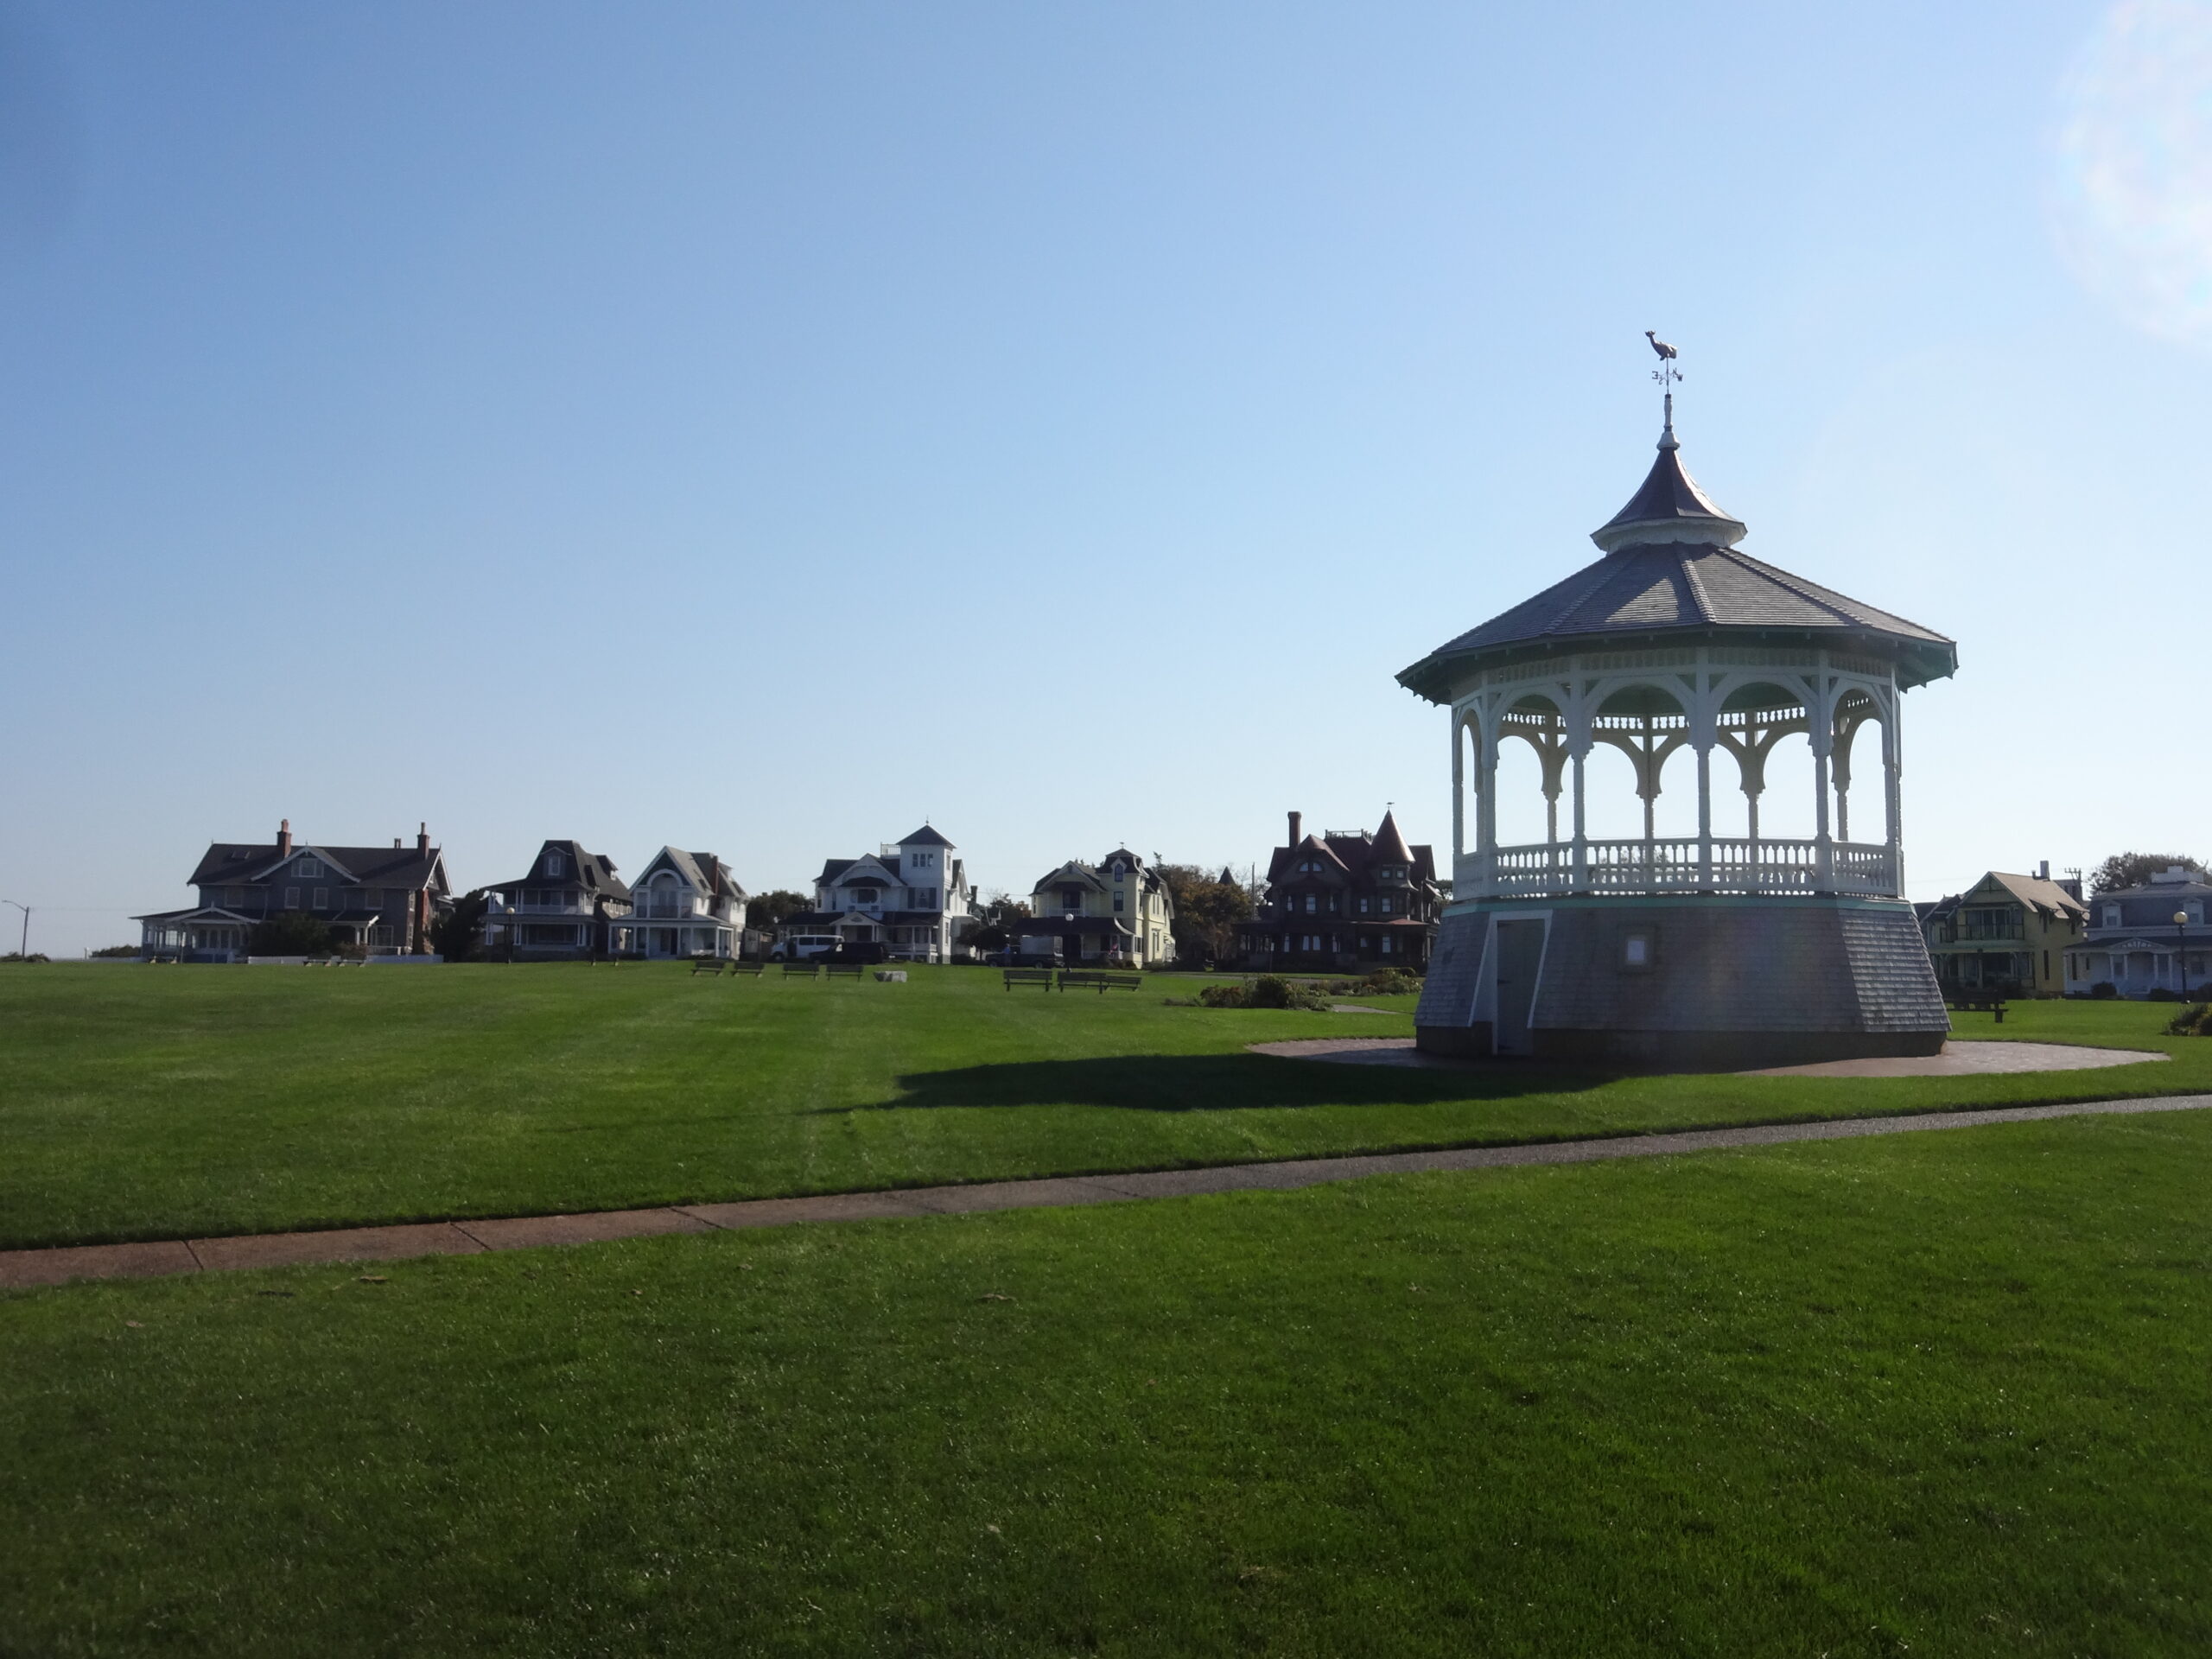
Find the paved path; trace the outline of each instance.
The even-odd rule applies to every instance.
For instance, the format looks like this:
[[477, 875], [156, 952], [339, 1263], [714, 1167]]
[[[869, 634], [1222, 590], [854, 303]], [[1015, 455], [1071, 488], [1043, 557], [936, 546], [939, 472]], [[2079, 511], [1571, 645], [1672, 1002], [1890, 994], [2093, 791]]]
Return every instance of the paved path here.
[[2212, 1096], [2200, 1095], [1853, 1119], [1440, 1151], [1397, 1153], [1143, 1173], [1042, 1179], [556, 1216], [480, 1219], [305, 1232], [0, 1252], [0, 1287], [45, 1287], [78, 1280], [127, 1278], [252, 1268], [378, 1261], [607, 1241], [673, 1233], [702, 1233], [811, 1222], [953, 1215], [1004, 1210], [1065, 1206], [1247, 1190], [1281, 1191], [1382, 1174], [1571, 1163], [2012, 1123], [2087, 1115], [2156, 1113], [2212, 1108]]
[[[1748, 1071], [1733, 1075], [1768, 1077], [1946, 1077], [2097, 1069], [2171, 1060], [2164, 1052], [2006, 1040], [1953, 1039], [1934, 1056], [1872, 1058], [1804, 1064]], [[1249, 1051], [1287, 1058], [1526, 1076], [1540, 1063], [1514, 1058], [1495, 1059], [1437, 1056], [1419, 1052], [1412, 1037], [1336, 1037], [1289, 1039], [1247, 1045]]]

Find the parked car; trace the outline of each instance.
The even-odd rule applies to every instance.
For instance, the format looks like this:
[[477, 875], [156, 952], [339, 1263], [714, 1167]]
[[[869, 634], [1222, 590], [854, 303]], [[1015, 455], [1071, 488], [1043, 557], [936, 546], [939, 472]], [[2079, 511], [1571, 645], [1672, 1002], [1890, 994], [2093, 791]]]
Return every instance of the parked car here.
[[768, 955], [771, 961], [800, 961], [834, 957], [845, 942], [833, 933], [815, 935], [797, 935], [773, 946]]

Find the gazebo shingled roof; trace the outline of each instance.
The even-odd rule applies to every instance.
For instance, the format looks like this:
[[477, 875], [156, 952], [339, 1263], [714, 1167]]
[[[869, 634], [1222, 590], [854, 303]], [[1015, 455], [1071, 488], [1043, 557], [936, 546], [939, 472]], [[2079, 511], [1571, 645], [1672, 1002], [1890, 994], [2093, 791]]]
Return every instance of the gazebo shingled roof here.
[[1433, 702], [1449, 701], [1451, 683], [1473, 667], [1555, 650], [1753, 637], [1868, 652], [1896, 662], [1901, 688], [1916, 685], [1956, 671], [1956, 644], [1945, 636], [1751, 557], [1733, 547], [1746, 528], [1718, 508], [1682, 467], [1669, 423], [1650, 472], [1630, 503], [1593, 536], [1605, 556], [1432, 652], [1397, 677], [1402, 684]]

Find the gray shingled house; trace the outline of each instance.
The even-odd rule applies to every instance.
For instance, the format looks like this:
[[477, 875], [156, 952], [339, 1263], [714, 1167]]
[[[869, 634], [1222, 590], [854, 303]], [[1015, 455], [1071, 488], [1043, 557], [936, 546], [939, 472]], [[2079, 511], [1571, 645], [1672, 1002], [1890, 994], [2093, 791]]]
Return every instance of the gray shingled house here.
[[487, 888], [495, 901], [483, 919], [486, 949], [520, 959], [575, 959], [615, 953], [617, 930], [626, 925], [633, 905], [631, 888], [618, 878], [613, 862], [570, 840], [545, 841], [525, 875]]
[[337, 944], [364, 948], [373, 957], [429, 954], [432, 921], [451, 905], [442, 850], [432, 846], [423, 825], [411, 846], [395, 837], [388, 848], [295, 842], [287, 818], [272, 843], [212, 843], [190, 877], [200, 900], [193, 908], [142, 916], [142, 955], [225, 963], [245, 959], [252, 928], [272, 915], [302, 911], [328, 925]]

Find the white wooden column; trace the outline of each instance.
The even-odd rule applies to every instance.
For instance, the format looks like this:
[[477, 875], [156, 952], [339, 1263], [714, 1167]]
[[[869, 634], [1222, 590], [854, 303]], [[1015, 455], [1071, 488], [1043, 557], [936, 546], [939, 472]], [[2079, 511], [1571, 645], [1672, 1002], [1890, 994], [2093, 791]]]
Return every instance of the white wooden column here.
[[1825, 651], [1817, 654], [1812, 695], [1807, 706], [1808, 734], [1813, 749], [1816, 800], [1814, 888], [1816, 892], [1833, 893], [1834, 887], [1833, 873], [1833, 840], [1830, 829], [1830, 785], [1834, 732], [1834, 692]]
[[1699, 647], [1690, 717], [1691, 738], [1696, 759], [1698, 801], [1699, 870], [1698, 887], [1700, 892], [1712, 892], [1713, 886], [1710, 759], [1715, 739], [1717, 716], [1705, 648]]
[[1902, 851], [1901, 806], [1901, 734], [1898, 730], [1902, 701], [1892, 670], [1883, 713], [1883, 754], [1889, 873], [1892, 896], [1903, 898], [1904, 891]]
[[1492, 696], [1485, 692], [1479, 705], [1480, 749], [1477, 767], [1478, 782], [1477, 821], [1478, 866], [1478, 886], [1485, 897], [1496, 892], [1496, 814], [1497, 759], [1500, 713]]
[[1454, 704], [1448, 711], [1451, 742], [1452, 827], [1454, 875], [1456, 880], [1458, 860], [1465, 854], [1465, 823], [1464, 709]]
[[1578, 676], [1570, 684], [1569, 708], [1566, 710], [1567, 736], [1572, 770], [1573, 810], [1573, 890], [1578, 893], [1588, 892], [1590, 885], [1587, 862], [1586, 760], [1592, 743], [1586, 683]]

